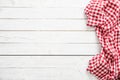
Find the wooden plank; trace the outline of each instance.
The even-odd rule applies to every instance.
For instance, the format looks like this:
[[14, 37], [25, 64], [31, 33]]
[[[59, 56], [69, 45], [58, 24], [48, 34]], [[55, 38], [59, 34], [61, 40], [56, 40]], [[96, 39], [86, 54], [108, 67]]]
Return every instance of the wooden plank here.
[[46, 19], [44, 18], [49, 19], [79, 19], [83, 18], [81, 19], [85, 18], [84, 9], [83, 7], [79, 8], [1, 8], [0, 10], [1, 10], [0, 14], [0, 18], [14, 19], [18, 18], [19, 19], [23, 18], [24, 19], [32, 19], [30, 18], [35, 19]]
[[31, 20], [33, 19], [28, 20], [24, 19], [26, 20], [22, 19], [24, 20], [14, 19], [16, 20], [11, 19], [13, 20], [9, 19], [11, 20], [7, 19], [0, 19], [0, 30], [94, 30], [94, 28], [87, 26], [86, 25], [86, 21], [88, 21], [84, 19], [78, 20]]
[[0, 0], [0, 7], [7, 7], [14, 6], [14, 0]]
[[80, 43], [78, 44], [83, 43], [81, 44], [86, 43], [98, 43], [98, 41], [96, 35], [94, 31], [0, 31], [0, 42], [25, 42], [29, 43], [27, 42], [38, 43], [74, 43], [72, 44], [76, 43], [74, 44]]
[[49, 69], [48, 68], [42, 69], [44, 68], [40, 69], [8, 69], [4, 68], [6, 69], [0, 69], [1, 74], [0, 77], [1, 80], [79, 80], [77, 79], [82, 80], [82, 79], [89, 80], [97, 80], [96, 77], [95, 78], [92, 74], [91, 76], [88, 72], [85, 72], [85, 70], [80, 71], [79, 69], [69, 68], [57, 68], [51, 69], [53, 68]]
[[21, 44], [23, 43], [17, 44], [7, 43], [5, 44], [0, 44], [0, 55], [94, 55], [100, 52], [100, 45], [98, 44], [46, 44], [32, 43], [34, 44], [29, 43], [25, 43]]
[[86, 4], [87, 5], [90, 0], [82, 1], [84, 0], [15, 0], [15, 2], [16, 4], [14, 5], [19, 6], [23, 6], [36, 7], [79, 7], [84, 6], [84, 8]]
[[91, 0], [82, 1], [84, 0], [1, 0], [0, 2], [0, 6], [3, 7], [79, 7], [83, 6], [83, 7], [88, 4], [88, 2]]
[[[0, 64], [0, 68], [30, 68], [28, 69], [35, 68], [54, 68], [67, 67], [71, 68], [72, 67], [79, 67], [84, 65], [84, 66], [88, 64], [88, 61], [94, 56], [0, 56], [0, 60], [1, 58], [0, 62], [1, 66]], [[85, 63], [85, 64], [83, 63], [84, 61]]]
[[45, 56], [29, 57], [31, 56], [23, 57], [8, 57], [4, 56], [6, 57], [0, 57], [1, 58], [0, 63], [1, 64], [0, 69], [0, 79], [3, 80], [79, 80], [77, 79], [82, 80], [82, 79], [89, 80], [96, 80], [96, 78], [92, 75], [88, 74], [90, 73], [86, 71], [86, 69], [88, 64], [88, 60], [92, 58], [93, 57], [87, 56], [54, 56]]

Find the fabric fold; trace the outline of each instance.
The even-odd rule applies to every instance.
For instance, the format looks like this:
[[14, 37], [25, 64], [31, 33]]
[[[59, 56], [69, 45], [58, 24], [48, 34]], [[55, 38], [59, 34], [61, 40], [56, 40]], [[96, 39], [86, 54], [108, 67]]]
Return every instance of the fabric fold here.
[[87, 70], [88, 71], [96, 76], [100, 80], [120, 80], [120, 47], [119, 49], [120, 43], [120, 0], [91, 0], [89, 4], [86, 6], [85, 10], [84, 10], [87, 17], [87, 26], [94, 27], [98, 38], [102, 48], [100, 53], [95, 56], [90, 60], [89, 59], [89, 64]]

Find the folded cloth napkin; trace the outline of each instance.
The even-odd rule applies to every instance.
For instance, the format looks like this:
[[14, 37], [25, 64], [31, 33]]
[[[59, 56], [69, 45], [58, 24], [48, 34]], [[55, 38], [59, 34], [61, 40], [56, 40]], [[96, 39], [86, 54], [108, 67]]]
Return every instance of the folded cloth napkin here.
[[87, 70], [88, 71], [92, 74], [96, 76], [99, 80], [120, 80], [120, 0], [91, 0], [84, 10], [85, 13], [87, 17], [87, 26], [94, 27], [98, 38], [101, 45], [101, 53], [100, 53], [95, 56], [90, 60], [89, 59], [89, 64]]

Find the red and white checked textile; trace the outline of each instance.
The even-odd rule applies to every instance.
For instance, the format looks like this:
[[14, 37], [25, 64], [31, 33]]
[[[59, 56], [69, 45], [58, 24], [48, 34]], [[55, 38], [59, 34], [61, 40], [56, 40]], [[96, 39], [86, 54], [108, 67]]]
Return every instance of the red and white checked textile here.
[[88, 71], [92, 74], [93, 74], [100, 80], [120, 80], [120, 0], [91, 0], [84, 10], [87, 17], [87, 26], [94, 27], [98, 38], [101, 45], [101, 53], [100, 53], [95, 56], [90, 60], [89, 59], [89, 64], [87, 70]]

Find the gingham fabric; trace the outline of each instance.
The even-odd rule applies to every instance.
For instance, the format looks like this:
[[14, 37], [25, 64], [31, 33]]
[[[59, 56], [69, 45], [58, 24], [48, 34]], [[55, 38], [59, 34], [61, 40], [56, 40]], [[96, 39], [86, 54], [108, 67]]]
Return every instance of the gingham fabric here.
[[101, 45], [101, 53], [99, 53], [90, 60], [89, 59], [89, 64], [87, 70], [88, 71], [92, 74], [96, 76], [99, 80], [120, 80], [120, 0], [91, 0], [84, 10], [87, 17], [87, 26], [89, 26], [95, 28], [96, 33], [99, 40], [99, 42]]

